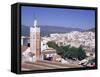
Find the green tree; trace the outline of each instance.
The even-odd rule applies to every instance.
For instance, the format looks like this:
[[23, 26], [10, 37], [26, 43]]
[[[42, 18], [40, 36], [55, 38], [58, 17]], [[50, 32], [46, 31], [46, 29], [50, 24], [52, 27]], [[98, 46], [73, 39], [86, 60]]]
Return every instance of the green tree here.
[[70, 58], [74, 59], [73, 58], [80, 60], [84, 59], [86, 56], [86, 54], [82, 47], [80, 46], [79, 48], [71, 47], [69, 49], [65, 54], [65, 57]]
[[81, 60], [85, 58], [86, 56], [85, 49], [84, 51], [81, 45], [78, 49], [78, 59]]
[[55, 49], [57, 54], [61, 56], [62, 57], [63, 57], [64, 51], [64, 49], [56, 44], [55, 42], [51, 41], [50, 40], [47, 44], [48, 46]]
[[78, 49], [74, 47], [70, 47], [68, 51], [65, 53], [65, 57], [73, 59], [74, 58], [78, 58]]
[[51, 41], [50, 40], [47, 44], [48, 46], [55, 49], [57, 54], [61, 56], [61, 57], [65, 59], [65, 58], [74, 59], [82, 60], [83, 59], [86, 57], [86, 54], [81, 45], [79, 48], [74, 47], [70, 47], [70, 45], [64, 46], [58, 46], [55, 42]]

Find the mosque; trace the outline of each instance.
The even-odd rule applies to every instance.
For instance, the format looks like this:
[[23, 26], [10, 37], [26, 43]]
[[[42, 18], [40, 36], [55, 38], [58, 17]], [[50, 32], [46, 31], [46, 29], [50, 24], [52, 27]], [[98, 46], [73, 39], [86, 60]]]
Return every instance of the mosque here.
[[[34, 25], [30, 27], [30, 37], [28, 37], [22, 36], [21, 40], [22, 50], [22, 62], [26, 62], [26, 61], [30, 62], [34, 62], [44, 60], [50, 60], [48, 61], [55, 60], [56, 58], [60, 58], [61, 57], [56, 54], [56, 50], [52, 48], [49, 48], [44, 40], [41, 40], [40, 32], [40, 28], [37, 24], [37, 19], [34, 20]], [[24, 46], [23, 43], [23, 39], [26, 39], [24, 38], [28, 38], [30, 42], [29, 43], [27, 46]]]

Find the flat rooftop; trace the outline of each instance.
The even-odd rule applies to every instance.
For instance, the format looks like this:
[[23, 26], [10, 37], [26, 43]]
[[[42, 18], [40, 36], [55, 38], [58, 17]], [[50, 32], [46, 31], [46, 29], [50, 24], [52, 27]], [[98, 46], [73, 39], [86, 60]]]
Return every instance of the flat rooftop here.
[[30, 62], [28, 62], [22, 63], [21, 67], [22, 65], [22, 69], [20, 70], [25, 71], [38, 70], [52, 69], [59, 69], [63, 68], [61, 69], [68, 68], [74, 68], [83, 67], [81, 65], [67, 64], [62, 64], [58, 62], [51, 61], [47, 61], [46, 60], [42, 61], [38, 61], [34, 63]]

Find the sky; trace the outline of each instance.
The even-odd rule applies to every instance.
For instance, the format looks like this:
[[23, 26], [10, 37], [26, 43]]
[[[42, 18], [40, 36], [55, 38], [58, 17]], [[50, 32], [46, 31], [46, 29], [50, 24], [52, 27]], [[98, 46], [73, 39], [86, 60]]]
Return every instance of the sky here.
[[42, 25], [53, 26], [58, 26], [62, 27], [60, 26], [64, 27], [77, 28], [86, 29], [90, 29], [94, 27], [95, 27], [95, 10], [87, 10], [71, 9], [66, 9], [52, 8], [36, 7], [22, 6], [21, 9], [21, 24], [27, 26], [33, 26], [34, 19], [36, 18], [37, 20], [38, 25]]

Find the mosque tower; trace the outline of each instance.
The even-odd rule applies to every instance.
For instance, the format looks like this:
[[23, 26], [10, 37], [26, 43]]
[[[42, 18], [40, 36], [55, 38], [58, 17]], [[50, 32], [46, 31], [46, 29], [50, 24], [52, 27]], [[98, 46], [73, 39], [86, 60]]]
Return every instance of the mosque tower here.
[[40, 60], [41, 50], [41, 42], [40, 37], [41, 39], [40, 34], [40, 28], [41, 27], [37, 26], [37, 19], [35, 17], [34, 24], [31, 28], [30, 26], [30, 50], [34, 55], [33, 59], [35, 63], [37, 60]]

